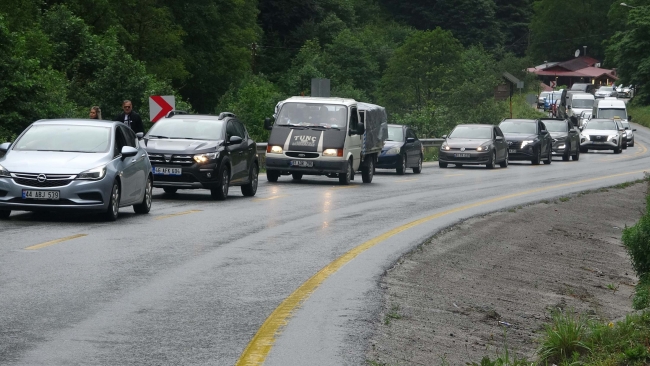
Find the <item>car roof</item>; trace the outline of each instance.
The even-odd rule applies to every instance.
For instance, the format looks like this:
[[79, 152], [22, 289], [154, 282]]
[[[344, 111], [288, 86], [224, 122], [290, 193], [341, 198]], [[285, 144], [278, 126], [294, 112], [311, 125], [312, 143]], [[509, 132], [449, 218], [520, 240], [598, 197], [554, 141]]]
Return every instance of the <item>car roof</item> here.
[[218, 115], [203, 115], [183, 114], [178, 114], [166, 118], [169, 119], [191, 119], [212, 120], [216, 120], [214, 121], [220, 120]]
[[597, 121], [610, 121], [615, 122], [617, 121], [613, 119], [599, 118], [594, 118], [596, 119], [592, 119], [588, 122]]
[[598, 108], [609, 107], [621, 107], [621, 105], [624, 109], [626, 107], [625, 103], [621, 100], [615, 99], [602, 99], [597, 103]]
[[94, 119], [67, 119], [63, 118], [61, 119], [47, 119], [39, 120], [33, 123], [35, 125], [60, 124], [76, 125], [95, 126], [102, 126], [104, 127], [108, 125], [114, 125], [122, 123], [118, 121], [98, 120]]
[[464, 126], [482, 127], [496, 127], [496, 126], [489, 124], [459, 124], [455, 127]]
[[537, 122], [537, 120], [535, 119], [512, 119], [508, 118], [501, 121], [504, 122], [508, 121], [511, 122], [527, 122], [531, 123], [533, 122]]
[[595, 97], [593, 94], [581, 92], [581, 93], [572, 94], [572, 99], [595, 99]]
[[399, 127], [408, 128], [409, 126], [397, 124], [389, 124], [386, 126], [391, 127]]
[[281, 102], [284, 103], [292, 102], [303, 103], [307, 103], [330, 104], [342, 104], [347, 106], [352, 105], [357, 103], [357, 101], [353, 99], [346, 98], [328, 97], [315, 97], [297, 96], [293, 96]]

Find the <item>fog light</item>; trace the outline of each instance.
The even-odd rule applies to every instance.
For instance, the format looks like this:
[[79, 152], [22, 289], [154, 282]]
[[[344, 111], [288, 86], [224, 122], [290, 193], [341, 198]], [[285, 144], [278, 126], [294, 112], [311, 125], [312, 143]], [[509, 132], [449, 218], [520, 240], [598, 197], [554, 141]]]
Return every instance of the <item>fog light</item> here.
[[211, 172], [209, 172], [205, 175], [207, 175], [207, 178], [211, 178], [212, 176]]

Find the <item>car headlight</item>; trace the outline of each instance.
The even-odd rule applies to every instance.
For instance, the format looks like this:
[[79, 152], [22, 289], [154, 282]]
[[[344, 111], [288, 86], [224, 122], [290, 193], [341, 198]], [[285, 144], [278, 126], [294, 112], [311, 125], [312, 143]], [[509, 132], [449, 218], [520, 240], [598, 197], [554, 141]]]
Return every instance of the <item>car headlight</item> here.
[[324, 156], [343, 156], [343, 150], [341, 149], [325, 149], [322, 154]]
[[608, 136], [608, 140], [614, 140], [617, 136], [618, 138], [618, 134], [614, 135], [610, 135]]
[[101, 166], [83, 172], [78, 174], [76, 178], [76, 179], [85, 180], [101, 180], [106, 174], [106, 166]]
[[560, 145], [559, 144], [558, 149], [565, 149], [566, 145], [562, 144], [564, 145]]
[[400, 153], [400, 147], [394, 147], [390, 149], [386, 152], [386, 155], [396, 155]]
[[451, 149], [448, 145], [444, 144], [441, 147], [441, 149], [447, 151], [451, 150]]
[[536, 141], [533, 140], [525, 140], [527, 141], [522, 141], [521, 148], [523, 148], [527, 145], [532, 144]]
[[198, 154], [193, 156], [194, 161], [195, 161], [200, 164], [206, 163], [211, 160], [217, 159], [219, 155], [219, 152], [212, 152], [214, 153], [210, 153]]
[[0, 177], [10, 177], [10, 174], [8, 170], [1, 165], [0, 166]]
[[267, 153], [280, 154], [284, 153], [283, 152], [283, 148], [280, 146], [267, 145]]

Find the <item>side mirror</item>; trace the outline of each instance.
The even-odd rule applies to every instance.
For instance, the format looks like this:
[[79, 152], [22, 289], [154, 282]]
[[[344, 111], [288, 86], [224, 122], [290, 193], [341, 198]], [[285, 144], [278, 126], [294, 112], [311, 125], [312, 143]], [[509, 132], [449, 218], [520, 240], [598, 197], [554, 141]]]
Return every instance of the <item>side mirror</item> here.
[[274, 121], [270, 118], [265, 118], [264, 123], [264, 129], [268, 130], [272, 130], [273, 122]]
[[413, 143], [415, 142], [415, 138], [411, 137], [408, 137], [406, 140], [407, 143]]
[[580, 126], [579, 129], [581, 132], [584, 128], [584, 126]]
[[573, 108], [569, 105], [568, 107], [567, 105], [567, 109], [571, 109]]
[[243, 140], [241, 137], [237, 136], [231, 136], [229, 140], [229, 142], [231, 145], [235, 145], [240, 144], [244, 141]]
[[[632, 129], [633, 132], [636, 132], [638, 130], [636, 129]], [[0, 146], [0, 151], [1, 149], [1, 144]]]
[[137, 140], [142, 140], [144, 136], [144, 133], [143, 132], [139, 132], [135, 134], [137, 135], [135, 136], [139, 139]]
[[7, 142], [0, 144], [0, 152], [6, 153], [9, 149], [11, 145], [11, 143], [10, 142]]
[[443, 135], [442, 138], [445, 139], [447, 138], [447, 135]]
[[128, 157], [132, 157], [138, 154], [138, 150], [130, 146], [124, 146], [121, 151], [122, 159], [123, 160]]
[[546, 130], [541, 130], [540, 133], [542, 134], [546, 134], [549, 132]]

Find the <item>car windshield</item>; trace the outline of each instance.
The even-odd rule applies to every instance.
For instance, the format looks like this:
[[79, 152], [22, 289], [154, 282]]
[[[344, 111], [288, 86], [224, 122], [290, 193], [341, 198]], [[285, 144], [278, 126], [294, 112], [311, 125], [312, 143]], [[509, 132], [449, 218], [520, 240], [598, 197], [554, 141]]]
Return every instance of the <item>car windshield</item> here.
[[587, 85], [589, 84], [574, 84], [571, 88], [572, 91], [585, 91], [587, 89]]
[[611, 119], [617, 118], [624, 119], [628, 119], [627, 117], [627, 113], [625, 109], [617, 109], [611, 108], [613, 109], [599, 109], [598, 112], [598, 118]]
[[604, 92], [609, 92], [613, 91], [613, 88], [611, 87], [603, 87], [599, 88], [599, 91]]
[[111, 129], [107, 123], [106, 127], [98, 126], [55, 124], [49, 124], [45, 125], [33, 125], [14, 145], [14, 150], [25, 151], [51, 151], [66, 152], [99, 153], [106, 152], [110, 149], [111, 135]]
[[325, 128], [336, 128], [340, 129], [346, 127], [347, 115], [347, 107], [343, 105], [331, 104], [309, 103], [284, 103], [277, 117], [277, 125], [284, 126], [322, 127]]
[[492, 139], [492, 127], [482, 126], [457, 126], [451, 133], [448, 137], [451, 138], [456, 138], [479, 139]]
[[193, 119], [189, 118], [185, 119], [171, 118], [162, 119], [155, 123], [146, 136], [149, 138], [165, 138], [186, 139], [209, 140], [220, 140], [224, 139], [223, 134], [223, 125], [224, 121], [213, 119]]
[[536, 121], [503, 121], [499, 126], [503, 133], [531, 134], [537, 133], [536, 125]]
[[389, 126], [388, 129], [388, 137], [387, 141], [392, 141], [403, 142], [404, 140], [404, 131], [402, 127], [393, 127]]
[[587, 122], [586, 121], [586, 125], [585, 129], [598, 130], [617, 130], [617, 125], [614, 121], [610, 120], [592, 120]]
[[565, 121], [544, 120], [544, 123], [546, 127], [549, 132], [566, 132], [568, 131], [567, 124]]
[[624, 128], [629, 129], [630, 127], [629, 122], [621, 122]]
[[578, 109], [587, 108], [592, 108], [594, 103], [594, 99], [573, 99], [572, 104], [572, 108], [580, 108]]

